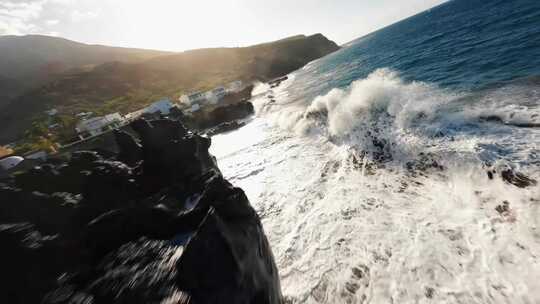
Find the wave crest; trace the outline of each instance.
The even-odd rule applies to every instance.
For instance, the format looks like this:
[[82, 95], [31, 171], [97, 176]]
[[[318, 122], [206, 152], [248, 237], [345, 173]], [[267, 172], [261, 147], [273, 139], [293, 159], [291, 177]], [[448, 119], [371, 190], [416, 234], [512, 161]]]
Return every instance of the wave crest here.
[[[290, 104], [286, 92], [274, 92], [275, 95], [283, 94], [284, 98], [273, 104], [270, 110], [258, 114], [268, 117], [281, 127], [301, 135], [322, 135], [337, 144], [342, 144], [352, 147], [376, 160], [398, 160], [402, 165], [422, 153], [431, 153], [454, 163], [469, 160], [473, 162], [491, 163], [501, 158], [523, 159], [515, 153], [536, 151], [533, 146], [527, 145], [516, 150], [516, 138], [523, 138], [525, 142], [530, 131], [516, 131], [515, 125], [536, 125], [531, 119], [539, 119], [540, 107], [531, 104], [530, 90], [521, 84], [514, 84], [479, 92], [457, 92], [444, 89], [428, 83], [415, 81], [405, 81], [398, 72], [384, 68], [373, 72], [365, 78], [354, 81], [346, 88], [335, 88], [305, 103], [298, 102]], [[504, 138], [512, 139], [504, 143]]]
[[456, 98], [456, 96], [442, 92], [430, 85], [420, 82], [405, 83], [399, 76], [397, 72], [387, 69], [379, 69], [374, 72], [364, 79], [358, 80], [352, 83], [349, 89], [345, 90], [339, 89], [334, 89], [327, 94], [316, 98], [306, 111], [303, 118], [309, 120], [315, 117], [326, 117], [329, 135], [341, 137], [349, 135], [367, 122], [374, 122], [379, 119], [389, 116], [393, 118], [395, 127], [404, 129], [410, 127], [413, 122], [420, 118], [429, 120], [435, 116], [438, 108], [449, 101]]

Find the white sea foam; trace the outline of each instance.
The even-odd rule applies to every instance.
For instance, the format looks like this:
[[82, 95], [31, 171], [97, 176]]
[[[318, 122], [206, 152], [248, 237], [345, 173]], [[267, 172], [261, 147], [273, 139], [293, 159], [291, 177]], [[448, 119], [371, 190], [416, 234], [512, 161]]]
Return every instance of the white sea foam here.
[[[286, 90], [279, 88], [271, 92], [275, 103], [264, 97], [256, 101], [259, 118], [239, 131], [215, 137], [213, 149], [219, 156], [220, 168], [233, 183], [243, 188], [261, 216], [278, 264], [284, 293], [290, 303], [539, 303], [540, 292], [537, 288], [540, 276], [540, 189], [538, 185], [523, 189], [505, 182], [498, 176], [489, 180], [485, 166], [511, 166], [534, 179], [540, 179], [540, 130], [532, 128], [520, 128], [503, 124], [509, 122], [534, 122], [539, 112], [537, 91], [517, 84], [477, 93], [447, 91], [426, 83], [403, 81], [396, 72], [383, 69], [353, 83], [349, 88], [332, 90], [310, 101], [291, 103]], [[407, 164], [421, 159], [420, 154], [428, 155], [445, 167], [410, 172]], [[373, 141], [374, 137], [386, 144], [389, 157], [378, 163], [373, 154], [379, 148]], [[235, 139], [243, 142], [235, 152], [229, 149]], [[500, 116], [501, 121], [485, 117]]]
[[[388, 69], [381, 69], [374, 72], [364, 79], [357, 80], [346, 89], [334, 89], [306, 104], [286, 104], [287, 96], [278, 101], [279, 107], [259, 108], [259, 113], [281, 128], [303, 135], [327, 136], [335, 143], [353, 146], [362, 151], [372, 151], [380, 148], [381, 142], [386, 144], [387, 152], [404, 163], [422, 152], [434, 152], [447, 161], [451, 159], [458, 163], [470, 158], [474, 161], [508, 145], [520, 145], [519, 149], [510, 148], [505, 155], [496, 155], [510, 161], [520, 161], [523, 152], [530, 153], [538, 150], [537, 142], [531, 142], [532, 137], [538, 136], [538, 131], [533, 129], [518, 129], [504, 124], [536, 124], [540, 122], [540, 92], [514, 85], [479, 93], [454, 92], [421, 82], [404, 82], [396, 72]], [[482, 159], [487, 163], [491, 163], [494, 159]], [[490, 148], [496, 148], [485, 153], [481, 151]], [[526, 162], [535, 160], [527, 158]]]

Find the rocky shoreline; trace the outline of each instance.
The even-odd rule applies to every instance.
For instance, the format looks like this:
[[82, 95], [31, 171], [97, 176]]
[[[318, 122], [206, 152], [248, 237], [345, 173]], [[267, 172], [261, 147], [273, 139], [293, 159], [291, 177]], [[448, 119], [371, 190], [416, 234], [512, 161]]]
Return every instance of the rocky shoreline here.
[[221, 101], [219, 106], [207, 111], [199, 111], [194, 113], [192, 117], [187, 116], [183, 116], [179, 119], [192, 129], [197, 130], [210, 136], [229, 131], [239, 128], [243, 126], [242, 121], [255, 114], [254, 105], [250, 102], [252, 94], [255, 85], [250, 85], [240, 92], [228, 95]]
[[212, 141], [188, 130], [177, 120], [137, 120], [131, 126], [139, 136], [138, 140], [123, 131], [116, 131], [115, 135], [120, 151], [117, 155], [101, 155], [96, 152], [76, 152], [66, 161], [53, 161], [20, 174], [0, 185], [0, 239], [4, 248], [0, 262], [3, 271], [1, 303], [262, 303], [281, 303], [282, 299], [278, 273], [272, 253], [259, 218], [243, 191], [224, 179], [213, 157], [208, 151]]

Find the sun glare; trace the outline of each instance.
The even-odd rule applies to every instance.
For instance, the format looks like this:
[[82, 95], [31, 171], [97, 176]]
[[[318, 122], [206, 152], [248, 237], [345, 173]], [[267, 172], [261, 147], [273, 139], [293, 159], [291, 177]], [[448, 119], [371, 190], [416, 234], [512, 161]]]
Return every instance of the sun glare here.
[[179, 49], [189, 48], [196, 45], [204, 45], [211, 37], [221, 38], [228, 33], [242, 28], [242, 9], [236, 2], [210, 1], [180, 1], [158, 0], [150, 2], [116, 2], [116, 8], [121, 14], [121, 21], [127, 24], [133, 35], [138, 35], [145, 39], [144, 44], [164, 48], [168, 48], [172, 45]]

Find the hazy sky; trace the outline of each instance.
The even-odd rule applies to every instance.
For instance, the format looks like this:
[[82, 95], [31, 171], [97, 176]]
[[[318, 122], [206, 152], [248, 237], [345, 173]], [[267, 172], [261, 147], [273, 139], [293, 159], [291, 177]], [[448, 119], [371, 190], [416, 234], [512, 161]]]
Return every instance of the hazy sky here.
[[340, 44], [345, 43], [379, 28], [444, 2], [443, 0], [245, 0], [0, 0], [0, 35], [13, 34], [38, 34], [55, 35], [82, 42], [119, 46], [147, 48], [178, 51], [196, 48], [226, 46], [241, 46], [279, 39], [291, 35], [321, 33]]

